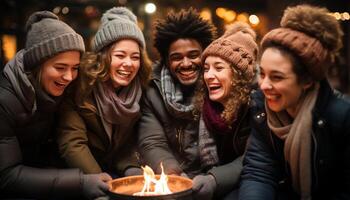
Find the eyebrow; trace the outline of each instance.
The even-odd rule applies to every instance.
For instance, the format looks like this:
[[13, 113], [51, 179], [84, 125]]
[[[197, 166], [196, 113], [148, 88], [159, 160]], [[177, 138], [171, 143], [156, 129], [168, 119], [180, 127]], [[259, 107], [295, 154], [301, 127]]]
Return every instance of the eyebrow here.
[[[192, 50], [190, 50], [185, 53], [185, 54], [196, 53], [198, 53], [196, 52], [200, 53], [200, 50], [194, 49]], [[173, 56], [174, 55], [178, 55], [178, 54], [182, 55], [182, 53], [178, 52], [174, 52], [170, 54], [169, 57]]]

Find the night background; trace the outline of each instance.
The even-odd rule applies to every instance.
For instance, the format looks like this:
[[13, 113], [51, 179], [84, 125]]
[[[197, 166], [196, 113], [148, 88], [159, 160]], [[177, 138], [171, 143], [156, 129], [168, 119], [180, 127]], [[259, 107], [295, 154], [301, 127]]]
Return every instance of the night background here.
[[339, 56], [337, 64], [330, 69], [328, 76], [331, 83], [334, 87], [344, 93], [350, 95], [350, 0], [311, 0], [307, 1], [285, 0], [147, 0], [42, 0], [1, 0], [0, 7], [0, 65], [2, 69], [6, 62], [14, 56], [16, 52], [24, 47], [25, 41], [25, 23], [30, 14], [36, 11], [43, 10], [48, 10], [53, 12], [84, 37], [87, 50], [89, 51], [91, 46], [91, 41], [98, 28], [101, 15], [108, 9], [114, 6], [125, 6], [132, 10], [138, 18], [140, 27], [143, 31], [146, 38], [148, 51], [150, 58], [154, 61], [158, 59], [157, 52], [154, 50], [152, 40], [153, 24], [156, 19], [162, 19], [171, 10], [179, 11], [182, 8], [187, 8], [191, 6], [198, 10], [203, 18], [210, 20], [216, 25], [220, 36], [229, 25], [235, 21], [245, 21], [249, 23], [257, 33], [259, 42], [264, 34], [273, 28], [278, 26], [284, 9], [288, 6], [304, 3], [320, 6], [327, 7], [331, 14], [338, 19], [342, 26], [345, 35], [343, 39], [343, 48]]

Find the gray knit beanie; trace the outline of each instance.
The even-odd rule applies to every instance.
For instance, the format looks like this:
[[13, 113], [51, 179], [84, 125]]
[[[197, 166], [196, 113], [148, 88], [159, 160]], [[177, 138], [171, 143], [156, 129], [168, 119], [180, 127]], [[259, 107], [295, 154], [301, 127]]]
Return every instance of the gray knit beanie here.
[[78, 34], [68, 25], [59, 19], [54, 13], [47, 11], [40, 11], [32, 14], [27, 21], [26, 26], [27, 35], [26, 40], [24, 58], [25, 70], [28, 71], [32, 70], [39, 65], [42, 61], [51, 57], [59, 53], [71, 50], [76, 50], [81, 52], [85, 52], [85, 48], [83, 38]]
[[128, 9], [124, 7], [115, 7], [111, 9], [106, 11], [103, 15], [101, 19], [101, 24], [95, 36], [93, 43], [93, 51], [97, 52], [112, 43], [120, 39], [133, 39], [137, 41], [142, 48], [145, 48], [145, 40], [142, 32], [137, 24], [137, 17]]

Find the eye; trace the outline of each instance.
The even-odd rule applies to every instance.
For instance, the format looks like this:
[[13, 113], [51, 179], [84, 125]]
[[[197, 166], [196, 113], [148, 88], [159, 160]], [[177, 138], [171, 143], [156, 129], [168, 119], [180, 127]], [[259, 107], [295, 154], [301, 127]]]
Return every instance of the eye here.
[[208, 66], [204, 66], [204, 70], [203, 68], [204, 72], [208, 72], [209, 71], [209, 67]]
[[123, 54], [114, 54], [113, 56], [118, 58], [121, 59], [125, 57], [125, 55]]
[[194, 53], [190, 53], [188, 57], [188, 58], [193, 59], [197, 59], [200, 55], [200, 54], [196, 52]]
[[53, 67], [55, 68], [55, 69], [59, 71], [65, 70], [65, 67], [63, 66], [57, 65]]
[[134, 61], [139, 61], [140, 60], [140, 56], [138, 55], [134, 55], [130, 58]]
[[224, 67], [220, 65], [216, 65], [218, 66], [215, 66], [216, 71], [220, 71], [219, 72], [223, 70], [224, 68]]
[[78, 71], [79, 70], [79, 66], [76, 66], [72, 68], [74, 71]]
[[283, 79], [283, 77], [278, 75], [273, 75], [273, 77], [272, 75], [270, 79], [273, 81], [279, 81]]
[[264, 73], [260, 71], [258, 75], [260, 76], [258, 77], [262, 79], [266, 76], [265, 75]]

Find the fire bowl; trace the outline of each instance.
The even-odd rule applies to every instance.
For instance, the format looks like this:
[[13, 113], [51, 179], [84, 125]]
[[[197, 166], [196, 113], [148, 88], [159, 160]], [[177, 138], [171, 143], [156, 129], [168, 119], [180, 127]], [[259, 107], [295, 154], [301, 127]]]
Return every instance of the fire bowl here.
[[[109, 182], [110, 186], [109, 197], [114, 200], [140, 200], [138, 199], [147, 200], [192, 200], [192, 180], [188, 178], [183, 177], [174, 175], [168, 175], [168, 185], [169, 189], [174, 193], [170, 194], [163, 195], [145, 196], [134, 196], [133, 194], [141, 191], [143, 187], [144, 183], [144, 178], [141, 174], [140, 176], [131, 176], [115, 179]], [[159, 175], [156, 175], [156, 178], [159, 179]]]

